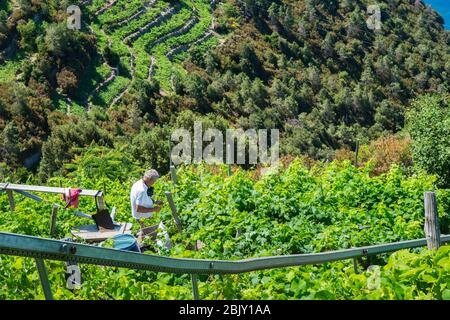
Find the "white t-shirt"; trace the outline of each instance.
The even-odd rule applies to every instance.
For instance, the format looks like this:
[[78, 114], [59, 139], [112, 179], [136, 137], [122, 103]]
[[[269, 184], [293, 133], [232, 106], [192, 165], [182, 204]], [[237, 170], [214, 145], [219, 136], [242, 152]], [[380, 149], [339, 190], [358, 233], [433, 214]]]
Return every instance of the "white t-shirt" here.
[[147, 191], [148, 187], [147, 187], [142, 179], [133, 184], [130, 194], [130, 198], [132, 210], [132, 214], [135, 219], [145, 218], [149, 218], [154, 214], [150, 212], [148, 213], [141, 213], [137, 212], [137, 205], [147, 208], [153, 208], [153, 200], [147, 195]]

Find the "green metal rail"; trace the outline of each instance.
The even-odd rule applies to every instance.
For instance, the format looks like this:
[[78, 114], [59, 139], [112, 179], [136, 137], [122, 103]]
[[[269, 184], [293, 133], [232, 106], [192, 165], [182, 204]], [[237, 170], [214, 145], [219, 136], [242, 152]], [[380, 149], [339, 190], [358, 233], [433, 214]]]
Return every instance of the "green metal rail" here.
[[[176, 258], [144, 254], [74, 243], [23, 235], [0, 232], [0, 254], [30, 257], [35, 258], [38, 268], [46, 298], [51, 299], [51, 294], [46, 271], [42, 259], [68, 261], [84, 264], [91, 264], [105, 266], [110, 266], [159, 272], [165, 272], [179, 274], [191, 274], [194, 296], [198, 299], [197, 274], [235, 274], [261, 270], [294, 266], [317, 264], [391, 252], [399, 250], [427, 246], [426, 238], [342, 250], [310, 254], [302, 254], [257, 258], [242, 260], [211, 260]], [[441, 243], [450, 242], [450, 235], [442, 235]]]

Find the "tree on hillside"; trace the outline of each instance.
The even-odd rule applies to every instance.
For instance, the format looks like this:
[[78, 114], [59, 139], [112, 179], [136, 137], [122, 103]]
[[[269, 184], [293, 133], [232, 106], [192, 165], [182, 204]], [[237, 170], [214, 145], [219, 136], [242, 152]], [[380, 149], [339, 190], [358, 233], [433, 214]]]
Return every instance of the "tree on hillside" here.
[[18, 23], [17, 30], [19, 31], [20, 37], [20, 47], [26, 51], [32, 51], [36, 46], [35, 42], [36, 34], [37, 31], [35, 22], [31, 19], [26, 22], [22, 20]]
[[243, 72], [247, 74], [251, 78], [257, 77], [258, 75], [261, 76], [263, 72], [261, 63], [252, 46], [247, 43], [241, 45], [240, 52], [240, 66]]
[[9, 166], [15, 168], [18, 166], [20, 150], [19, 145], [19, 136], [18, 131], [16, 126], [13, 122], [9, 122], [5, 127], [1, 133], [0, 138], [0, 163], [5, 162]]
[[60, 57], [64, 55], [69, 48], [69, 42], [70, 38], [69, 31], [66, 26], [67, 25], [60, 23], [62, 24], [56, 24], [50, 25], [47, 29], [45, 37], [45, 42], [48, 51], [55, 55]]
[[7, 13], [4, 11], [0, 11], [0, 48], [2, 48], [5, 44], [8, 37], [7, 17]]
[[78, 81], [77, 77], [73, 71], [74, 70], [72, 70], [68, 68], [64, 68], [62, 71], [57, 74], [57, 81], [59, 88], [66, 94], [74, 95], [72, 94], [74, 94], [77, 87]]
[[169, 168], [169, 142], [171, 131], [169, 126], [156, 126], [145, 130], [143, 129], [140, 133], [133, 138], [129, 151], [138, 162], [144, 167], [153, 168], [162, 173], [166, 173]]
[[48, 139], [44, 144], [42, 148], [42, 158], [39, 169], [39, 176], [41, 180], [45, 180], [53, 176], [54, 173], [62, 169], [64, 165], [74, 158], [74, 156], [81, 150], [78, 148], [87, 146], [94, 142], [100, 145], [112, 146], [112, 141], [108, 133], [101, 129], [92, 121], [88, 121], [84, 120], [77, 123], [69, 123], [58, 126], [53, 129], [52, 133]]
[[413, 140], [412, 147], [413, 158], [417, 165], [432, 174], [436, 174], [439, 178], [439, 182], [442, 187], [450, 188], [450, 96], [446, 95], [425, 95], [414, 101], [411, 110], [408, 111], [406, 116], [407, 122], [407, 127]]

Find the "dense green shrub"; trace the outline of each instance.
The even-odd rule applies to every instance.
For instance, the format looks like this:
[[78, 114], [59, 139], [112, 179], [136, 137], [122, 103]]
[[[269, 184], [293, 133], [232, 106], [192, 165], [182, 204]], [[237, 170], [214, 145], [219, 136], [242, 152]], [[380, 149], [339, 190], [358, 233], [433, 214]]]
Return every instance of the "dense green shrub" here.
[[416, 100], [407, 114], [408, 124], [408, 129], [413, 140], [412, 147], [413, 157], [415, 162], [429, 173], [438, 175], [440, 185], [450, 188], [450, 96], [447, 95], [435, 96], [426, 95]]
[[55, 172], [61, 172], [64, 164], [69, 162], [78, 153], [83, 152], [82, 148], [87, 146], [94, 142], [101, 145], [112, 147], [112, 140], [108, 133], [100, 128], [92, 121], [79, 121], [81, 122], [70, 124], [65, 124], [58, 126], [53, 130], [52, 134], [44, 144], [42, 150], [42, 158], [39, 169], [39, 175], [42, 180], [45, 180], [53, 176]]
[[[155, 186], [155, 198], [164, 199], [164, 191], [172, 191], [184, 228], [183, 233], [177, 233], [167, 204], [148, 224], [164, 221], [175, 245], [170, 251], [162, 254], [174, 257], [188, 257], [222, 259], [236, 259], [272, 255], [319, 252], [423, 237], [423, 192], [433, 188], [433, 177], [423, 174], [408, 177], [397, 167], [386, 174], [370, 177], [371, 167], [355, 168], [347, 162], [320, 163], [308, 170], [298, 159], [285, 169], [254, 179], [254, 172], [236, 170], [231, 178], [227, 176], [225, 167], [198, 165], [178, 169], [179, 183], [175, 189], [166, 175]], [[352, 261], [343, 261], [314, 266], [308, 266], [252, 272], [240, 275], [202, 276], [199, 283], [200, 295], [205, 299], [449, 299], [450, 251], [448, 245], [435, 253], [422, 248], [360, 260], [360, 274], [354, 272]], [[189, 276], [80, 265], [84, 282], [81, 288], [72, 292], [65, 288], [65, 262], [46, 261], [55, 299], [190, 299], [192, 295]], [[129, 188], [142, 175], [127, 156], [122, 159], [119, 152], [91, 146], [85, 156], [77, 157], [70, 169], [70, 176], [50, 178], [47, 184], [106, 190], [106, 203], [117, 208], [116, 220], [132, 222], [129, 200]], [[7, 196], [0, 197], [0, 230], [17, 233], [48, 237], [51, 203], [62, 203], [58, 195], [45, 195], [47, 202], [38, 202], [18, 196], [16, 212], [10, 213]], [[43, 298], [36, 269], [32, 259], [0, 256], [0, 299], [36, 299]], [[74, 216], [70, 209], [59, 211], [56, 238], [65, 238], [74, 226], [87, 223], [85, 219]], [[448, 226], [450, 193], [437, 189], [441, 226]], [[93, 200], [82, 196], [79, 210], [88, 213], [96, 212]], [[204, 241], [205, 247], [199, 251], [192, 251], [186, 245], [197, 240]], [[374, 272], [366, 268], [370, 265], [380, 265], [379, 278], [374, 278]], [[108, 173], [108, 166], [102, 165], [103, 161], [122, 168]], [[139, 230], [136, 223], [132, 231]]]

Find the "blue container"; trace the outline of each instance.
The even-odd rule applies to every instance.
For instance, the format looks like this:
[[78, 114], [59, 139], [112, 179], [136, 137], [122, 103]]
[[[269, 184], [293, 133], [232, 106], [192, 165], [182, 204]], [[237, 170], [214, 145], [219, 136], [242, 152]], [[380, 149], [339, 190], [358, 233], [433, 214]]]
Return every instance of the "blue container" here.
[[129, 251], [138, 252], [140, 253], [140, 250], [138, 246], [137, 241], [135, 237], [129, 234], [122, 234], [120, 235], [115, 236], [112, 238], [114, 241], [114, 248], [120, 250], [125, 250]]

